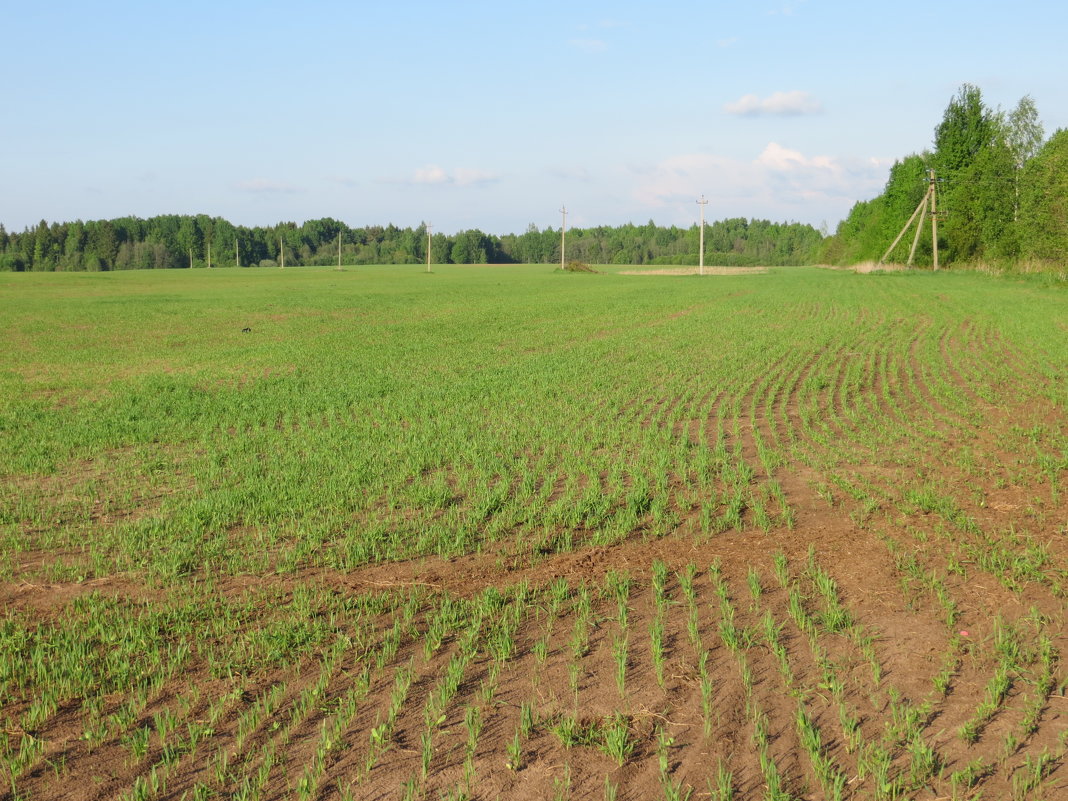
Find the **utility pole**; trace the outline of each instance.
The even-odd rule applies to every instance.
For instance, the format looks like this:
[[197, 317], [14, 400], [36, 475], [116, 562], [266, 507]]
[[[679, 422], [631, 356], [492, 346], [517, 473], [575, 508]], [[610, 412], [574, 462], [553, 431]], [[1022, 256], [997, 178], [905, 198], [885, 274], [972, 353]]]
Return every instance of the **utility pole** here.
[[283, 241], [281, 237], [279, 237], [280, 264], [280, 269], [284, 269], [284, 248]]
[[191, 270], [193, 267], [193, 257], [192, 248], [190, 248], [189, 251], [189, 266]]
[[935, 173], [935, 169], [929, 169], [929, 187], [928, 192], [930, 196], [930, 210], [932, 225], [933, 270], [939, 271], [939, 261], [937, 231], [936, 183]]
[[338, 261], [337, 270], [341, 272], [341, 233], [339, 230], [338, 237]]
[[[929, 191], [924, 198], [920, 205], [914, 213], [913, 218], [920, 214], [920, 222], [917, 226], [910, 251], [907, 266], [911, 266], [921, 237], [923, 225], [923, 219], [926, 215], [927, 207], [929, 200]], [[911, 217], [909, 223], [911, 225]]]
[[913, 243], [913, 247], [908, 260], [907, 265], [911, 265], [916, 245], [918, 242], [929, 197], [929, 189], [924, 197], [898, 235], [879, 261], [879, 265], [883, 264], [900, 241], [908, 229], [919, 216], [920, 220]]
[[235, 235], [235, 265], [240, 268], [240, 262], [238, 246], [238, 241]]
[[704, 256], [704, 217], [705, 207], [708, 203], [703, 194], [697, 202], [701, 208], [700, 234], [699, 255], [699, 274], [703, 276]]
[[561, 267], [562, 272], [565, 268], [565, 256], [566, 242], [565, 238], [566, 234], [566, 219], [567, 213], [566, 206], [562, 206], [561, 210], [562, 218], [561, 241]]
[[919, 218], [906, 266], [912, 266], [920, 238], [925, 217], [929, 216], [932, 224], [932, 235], [933, 269], [937, 271], [939, 267], [939, 262], [937, 230], [936, 179], [934, 169], [929, 169], [928, 174], [928, 187], [922, 200], [890, 246], [879, 261], [879, 265], [883, 264], [914, 222]]
[[207, 246], [207, 268], [211, 270], [211, 252], [210, 241]]
[[427, 267], [426, 271], [429, 275], [430, 271], [431, 262], [432, 232], [432, 225], [429, 221], [426, 225], [427, 231]]

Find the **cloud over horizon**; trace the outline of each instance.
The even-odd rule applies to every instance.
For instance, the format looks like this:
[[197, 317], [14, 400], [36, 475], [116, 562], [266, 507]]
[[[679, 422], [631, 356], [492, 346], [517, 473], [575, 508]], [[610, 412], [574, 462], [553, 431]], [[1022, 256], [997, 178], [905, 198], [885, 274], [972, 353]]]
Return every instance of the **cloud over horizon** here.
[[810, 93], [798, 90], [787, 92], [775, 92], [765, 98], [761, 98], [754, 94], [747, 94], [735, 101], [726, 104], [722, 107], [728, 114], [751, 117], [762, 116], [802, 116], [819, 114], [823, 112], [822, 104]]
[[735, 216], [757, 216], [784, 219], [790, 216], [819, 220], [845, 214], [856, 200], [877, 194], [883, 186], [891, 160], [874, 158], [860, 159], [841, 158], [824, 155], [808, 155], [770, 141], [753, 159], [747, 161], [704, 153], [683, 154], [666, 159], [650, 167], [631, 169], [638, 179], [632, 191], [635, 200], [650, 208], [675, 207], [688, 210], [698, 195], [704, 192], [712, 203], [712, 209]]
[[483, 185], [496, 182], [501, 179], [498, 174], [485, 170], [459, 167], [449, 171], [437, 165], [428, 165], [428, 166], [415, 170], [411, 178], [400, 182], [422, 185], [441, 185], [472, 186]]

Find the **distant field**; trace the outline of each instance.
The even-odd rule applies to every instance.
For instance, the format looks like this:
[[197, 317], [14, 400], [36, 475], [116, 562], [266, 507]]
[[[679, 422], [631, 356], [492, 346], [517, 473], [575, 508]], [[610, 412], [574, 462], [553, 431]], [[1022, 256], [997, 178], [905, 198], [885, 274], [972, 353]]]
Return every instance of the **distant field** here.
[[0, 747], [3, 799], [767, 799], [1056, 799], [1068, 792], [1068, 632], [1068, 288], [949, 272], [860, 275], [801, 267], [715, 276], [557, 274], [548, 267], [406, 267], [0, 275]]

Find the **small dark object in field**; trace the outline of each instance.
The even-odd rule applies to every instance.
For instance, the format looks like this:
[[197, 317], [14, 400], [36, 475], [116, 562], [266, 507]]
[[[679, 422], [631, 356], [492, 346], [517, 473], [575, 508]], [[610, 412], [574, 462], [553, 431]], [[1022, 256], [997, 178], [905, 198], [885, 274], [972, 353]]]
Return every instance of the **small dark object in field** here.
[[244, 333], [251, 333], [252, 331], [253, 330], [249, 327], [246, 327], [242, 329], [243, 334]]
[[586, 263], [579, 261], [568, 261], [563, 270], [570, 272], [576, 272], [597, 273], [599, 272]]

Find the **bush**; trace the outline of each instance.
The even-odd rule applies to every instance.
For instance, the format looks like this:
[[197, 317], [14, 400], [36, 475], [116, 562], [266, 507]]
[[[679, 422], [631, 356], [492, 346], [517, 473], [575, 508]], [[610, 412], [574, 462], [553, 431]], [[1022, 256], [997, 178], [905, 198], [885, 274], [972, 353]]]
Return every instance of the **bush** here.
[[0, 271], [20, 272], [25, 270], [25, 266], [21, 258], [13, 254], [0, 254]]
[[564, 268], [565, 271], [570, 272], [598, 273], [599, 272], [586, 263], [579, 261], [568, 261]]

